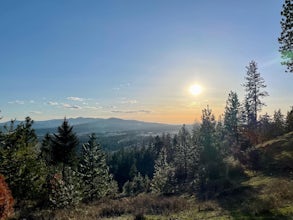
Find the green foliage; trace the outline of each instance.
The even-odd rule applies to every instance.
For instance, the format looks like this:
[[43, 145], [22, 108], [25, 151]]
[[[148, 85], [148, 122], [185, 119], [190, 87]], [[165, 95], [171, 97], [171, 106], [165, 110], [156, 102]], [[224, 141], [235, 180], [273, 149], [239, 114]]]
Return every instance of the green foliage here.
[[144, 192], [148, 192], [150, 187], [150, 181], [148, 177], [147, 176], [143, 177], [140, 173], [137, 173], [131, 181], [128, 181], [124, 184], [123, 189], [123, 194], [129, 196], [137, 195]]
[[246, 70], [247, 70], [245, 79], [246, 81], [243, 85], [245, 89], [246, 93], [245, 100], [247, 124], [249, 128], [255, 129], [257, 124], [257, 119], [258, 119], [257, 115], [258, 111], [260, 111], [265, 104], [265, 103], [260, 100], [268, 95], [268, 93], [262, 89], [266, 88], [265, 82], [258, 71], [257, 63], [255, 61], [251, 61], [247, 67], [246, 65]]
[[200, 151], [199, 170], [198, 175], [199, 181], [198, 179], [199, 193], [201, 195], [205, 195], [205, 198], [209, 197], [215, 193], [219, 187], [218, 182], [222, 178], [224, 171], [224, 167], [222, 155], [218, 148], [216, 136], [215, 137], [216, 131], [216, 123], [213, 113], [212, 115], [212, 110], [208, 107], [202, 111], [202, 123], [200, 129], [200, 145], [202, 146], [202, 150]]
[[47, 133], [42, 141], [41, 148], [40, 147], [41, 152], [40, 155], [43, 160], [44, 160], [47, 166], [53, 165], [52, 154], [52, 148], [51, 143], [52, 145], [51, 138], [50, 134]]
[[175, 177], [177, 191], [185, 192], [192, 191], [193, 183], [197, 178], [198, 172], [198, 168], [200, 149], [198, 144], [194, 141], [190, 134], [185, 125], [179, 130], [177, 137], [177, 144], [175, 147], [174, 163]]
[[283, 113], [282, 115], [280, 108], [278, 111], [274, 111], [273, 120], [273, 130], [274, 132], [273, 137], [276, 137], [280, 135], [284, 134], [285, 130], [285, 121]]
[[75, 133], [72, 131], [73, 127], [69, 125], [68, 121], [65, 118], [61, 126], [58, 127], [58, 133], [53, 135], [51, 139], [51, 146], [52, 160], [54, 164], [60, 164], [72, 166], [76, 166], [77, 161], [76, 148], [77, 147], [79, 142], [77, 137]]
[[10, 127], [6, 126], [6, 132], [2, 136], [0, 155], [0, 172], [5, 176], [15, 198], [18, 199], [36, 199], [41, 197], [44, 192], [43, 187], [45, 180], [46, 172], [45, 165], [42, 160], [38, 160], [39, 156], [38, 145], [37, 139], [32, 126], [33, 122], [28, 116], [25, 121], [26, 122], [20, 123], [15, 129], [12, 121]]
[[281, 12], [282, 17], [281, 22], [280, 21], [282, 30], [280, 36], [278, 40], [280, 44], [279, 51], [281, 52], [283, 60], [282, 65], [286, 65], [287, 69], [286, 72], [293, 72], [293, 32], [292, 28], [293, 22], [293, 4], [291, 0], [285, 0], [282, 11]]
[[166, 150], [167, 149], [163, 148], [155, 164], [155, 171], [154, 176], [151, 183], [151, 191], [156, 194], [170, 194], [175, 192], [174, 181], [175, 174], [174, 170], [175, 171], [173, 166], [167, 162], [167, 155]]
[[292, 163], [293, 157], [293, 132], [291, 132], [271, 140], [263, 143], [256, 146], [254, 150], [258, 157], [257, 161], [258, 169], [265, 173], [270, 174], [284, 175], [286, 176], [293, 172], [293, 167]]
[[65, 166], [62, 172], [61, 172], [57, 170], [56, 171], [51, 177], [49, 181], [50, 188], [49, 199], [50, 203], [53, 208], [62, 208], [66, 207], [75, 206], [82, 200], [82, 192], [81, 179], [79, 174], [70, 167], [66, 165], [66, 168]]
[[150, 179], [153, 175], [154, 169], [154, 164], [157, 157], [156, 153], [157, 151], [153, 145], [153, 140], [151, 140], [148, 146], [136, 147], [132, 148], [122, 149], [116, 152], [114, 152], [108, 155], [108, 160], [107, 162], [109, 166], [110, 170], [118, 184], [120, 190], [122, 190], [123, 185], [128, 181], [131, 181], [135, 175], [139, 172], [143, 176], [148, 176]]
[[288, 112], [286, 118], [286, 131], [289, 132], [293, 131], [293, 106], [291, 110], [291, 111]]
[[83, 144], [82, 152], [80, 164], [80, 172], [82, 176], [83, 186], [83, 199], [86, 201], [92, 201], [95, 199], [101, 198], [117, 191], [117, 188], [115, 188], [115, 184], [111, 174], [109, 174], [109, 169], [106, 163], [106, 156], [103, 152], [99, 144], [97, 144], [95, 134], [91, 134], [88, 143]]
[[[228, 96], [226, 103], [225, 111], [224, 116], [224, 121], [225, 135], [228, 140], [228, 144], [230, 145], [234, 145], [238, 143], [239, 139], [239, 135], [240, 117], [240, 103], [238, 99], [238, 96], [236, 92], [231, 91]], [[230, 150], [229, 148], [228, 151]]]
[[272, 119], [270, 115], [267, 114], [267, 113], [261, 116], [260, 117], [258, 123], [257, 131], [258, 139], [258, 143], [262, 143], [263, 142], [271, 139], [281, 135], [285, 133], [286, 127], [284, 115], [282, 114], [280, 108], [278, 111], [274, 111], [274, 114]]

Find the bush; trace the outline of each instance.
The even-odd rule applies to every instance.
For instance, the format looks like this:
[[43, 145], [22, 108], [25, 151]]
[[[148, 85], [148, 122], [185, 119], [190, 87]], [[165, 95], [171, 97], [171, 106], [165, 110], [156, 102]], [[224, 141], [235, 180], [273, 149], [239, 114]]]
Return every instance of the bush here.
[[8, 187], [3, 176], [1, 174], [0, 176], [0, 219], [7, 219], [7, 218], [12, 216], [14, 212], [13, 206], [14, 204], [14, 200]]
[[57, 208], [62, 208], [71, 206], [75, 206], [80, 202], [82, 198], [81, 193], [80, 179], [78, 175], [79, 174], [70, 168], [72, 167], [65, 167], [65, 169], [62, 174], [60, 173], [55, 173], [50, 181], [50, 188], [49, 199], [52, 207]]
[[189, 206], [188, 202], [186, 199], [178, 197], [167, 197], [150, 195], [144, 194], [137, 195], [139, 196], [128, 198], [124, 198], [116, 200], [104, 200], [106, 201], [101, 200], [98, 205], [99, 209], [98, 214], [99, 217], [106, 217], [121, 216], [121, 215], [134, 213], [138, 216], [142, 216], [146, 214], [153, 215], [168, 215], [171, 213], [175, 213], [187, 209]]

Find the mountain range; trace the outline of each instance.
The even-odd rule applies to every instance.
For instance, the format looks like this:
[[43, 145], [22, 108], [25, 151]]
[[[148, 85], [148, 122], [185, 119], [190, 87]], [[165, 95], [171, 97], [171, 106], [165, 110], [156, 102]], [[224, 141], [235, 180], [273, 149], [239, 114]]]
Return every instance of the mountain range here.
[[[72, 127], [73, 125], [73, 130], [79, 138], [81, 143], [83, 143], [87, 141], [89, 134], [95, 133], [105, 148], [112, 149], [119, 149], [117, 148], [133, 145], [130, 143], [135, 143], [139, 140], [145, 139], [145, 137], [160, 135], [166, 133], [174, 134], [178, 132], [181, 126], [182, 125], [173, 125], [160, 123], [156, 123], [146, 122], [135, 120], [128, 120], [117, 118], [110, 118], [106, 119], [100, 118], [87, 118], [79, 117], [77, 118], [71, 118], [67, 119]], [[34, 121], [33, 126], [40, 141], [46, 133], [51, 133], [49, 134], [57, 133], [57, 129], [62, 123], [64, 119], [55, 119], [51, 120], [39, 121]], [[10, 122], [2, 123], [1, 122], [0, 127], [2, 127]], [[15, 121], [14, 124], [17, 125], [22, 121]]]

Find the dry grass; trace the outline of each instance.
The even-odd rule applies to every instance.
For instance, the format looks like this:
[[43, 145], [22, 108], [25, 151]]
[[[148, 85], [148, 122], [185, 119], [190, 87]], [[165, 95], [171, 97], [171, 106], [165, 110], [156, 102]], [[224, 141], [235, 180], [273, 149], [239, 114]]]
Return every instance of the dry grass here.
[[91, 204], [81, 204], [78, 208], [72, 209], [67, 209], [57, 210], [52, 212], [48, 211], [42, 211], [30, 217], [33, 219], [44, 219], [42, 220], [51, 219], [66, 220], [70, 219], [75, 220], [103, 219], [145, 219], [144, 215], [168, 215], [188, 209], [190, 206], [188, 200], [182, 197], [163, 197], [147, 194], [142, 194], [135, 197], [128, 197], [116, 199], [104, 199]]

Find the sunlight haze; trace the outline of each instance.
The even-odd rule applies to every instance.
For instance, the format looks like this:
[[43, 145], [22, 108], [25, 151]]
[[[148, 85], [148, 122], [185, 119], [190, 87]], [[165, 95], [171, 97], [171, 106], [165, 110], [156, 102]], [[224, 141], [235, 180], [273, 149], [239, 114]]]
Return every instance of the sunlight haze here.
[[280, 58], [278, 40], [281, 31], [280, 24], [282, 1], [271, 0], [221, 1], [176, 1], [172, 0], [146, 1], [76, 1], [43, 1], [29, 0], [27, 1], [0, 1], [0, 57], [1, 89], [0, 106], [2, 122], [15, 118], [22, 121], [27, 115], [36, 120], [43, 120], [67, 117], [83, 117], [106, 118], [112, 117], [173, 124], [189, 124], [200, 120], [202, 109], [209, 105], [217, 119], [224, 111], [226, 100], [230, 91], [237, 91], [241, 103], [244, 98], [244, 89], [242, 85], [246, 72], [245, 66], [253, 59], [258, 63], [259, 70], [266, 83], [269, 96], [263, 100], [267, 106], [261, 111], [270, 113], [279, 108], [286, 114], [293, 102], [293, 75], [285, 72], [285, 67], [280, 64]]

